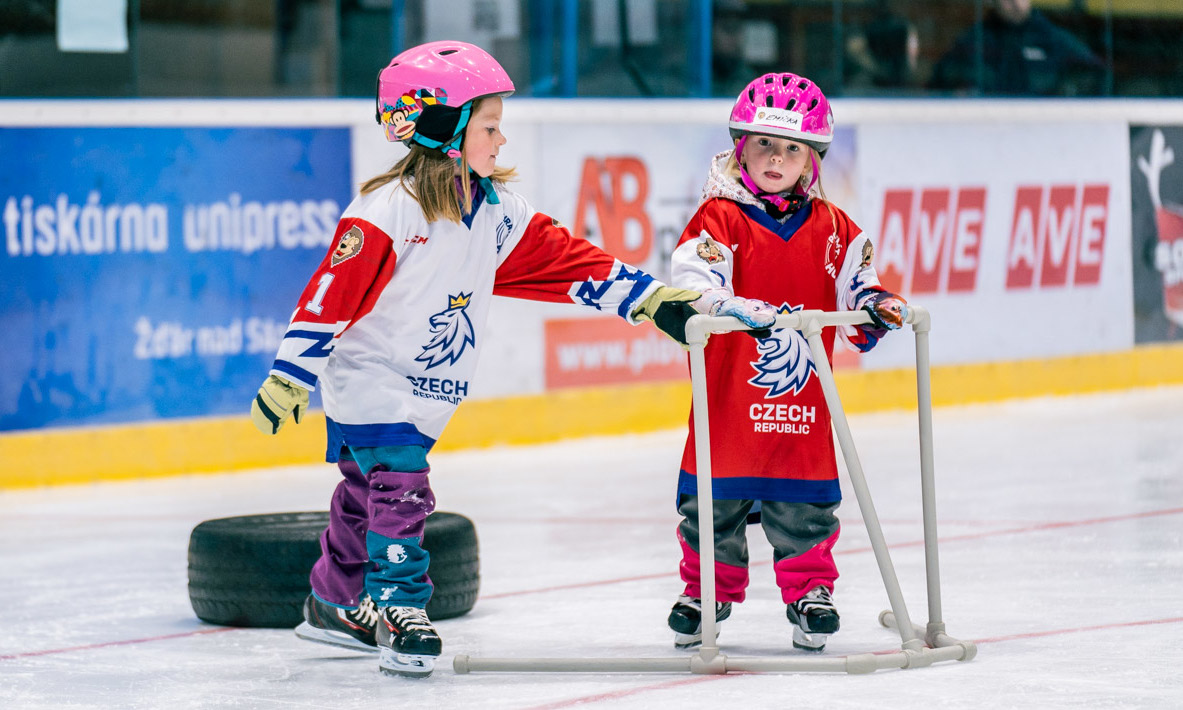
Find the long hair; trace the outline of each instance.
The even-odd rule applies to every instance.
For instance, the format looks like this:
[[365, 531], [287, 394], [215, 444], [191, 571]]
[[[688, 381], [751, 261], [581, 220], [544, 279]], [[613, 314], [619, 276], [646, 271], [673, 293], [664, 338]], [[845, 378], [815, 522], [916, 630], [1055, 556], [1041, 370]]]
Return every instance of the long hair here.
[[[471, 213], [473, 208], [471, 184], [468, 179], [456, 181], [456, 161], [442, 153], [413, 143], [410, 147], [410, 152], [385, 172], [369, 179], [361, 187], [361, 194], [368, 194], [397, 179], [411, 196], [419, 203], [426, 221], [430, 223], [442, 218], [458, 223], [462, 221], [463, 216]], [[497, 166], [490, 178], [494, 183], [502, 184], [517, 178], [516, 169]], [[466, 155], [462, 155], [460, 162], [461, 175], [469, 175], [469, 168]], [[474, 116], [481, 102], [478, 98], [471, 109]]]

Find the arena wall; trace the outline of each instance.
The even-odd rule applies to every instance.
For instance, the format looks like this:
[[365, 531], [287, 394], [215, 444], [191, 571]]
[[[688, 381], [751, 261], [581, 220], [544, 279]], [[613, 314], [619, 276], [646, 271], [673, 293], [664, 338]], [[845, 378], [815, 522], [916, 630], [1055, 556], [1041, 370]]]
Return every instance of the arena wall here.
[[[402, 152], [382, 139], [367, 101], [4, 101], [0, 106], [0, 214], [5, 235], [0, 257], [0, 320], [11, 347], [0, 385], [0, 488], [230, 470], [323, 460], [323, 417], [319, 413], [271, 438], [256, 433], [245, 414], [301, 288], [331, 241], [333, 222], [361, 181], [389, 166]], [[825, 192], [872, 236], [883, 282], [931, 310], [934, 401], [944, 405], [1183, 383], [1183, 101], [835, 101], [838, 130], [822, 170]], [[727, 101], [512, 99], [506, 103], [502, 163], [519, 167], [516, 187], [538, 208], [622, 258], [665, 278], [669, 254], [694, 210], [710, 156], [727, 148]], [[473, 389], [436, 448], [447, 450], [684, 427], [690, 403], [683, 353], [654, 331], [582, 308], [496, 299]], [[910, 338], [896, 334], [868, 356], [836, 355], [840, 391], [851, 412], [907, 408], [915, 405]]]

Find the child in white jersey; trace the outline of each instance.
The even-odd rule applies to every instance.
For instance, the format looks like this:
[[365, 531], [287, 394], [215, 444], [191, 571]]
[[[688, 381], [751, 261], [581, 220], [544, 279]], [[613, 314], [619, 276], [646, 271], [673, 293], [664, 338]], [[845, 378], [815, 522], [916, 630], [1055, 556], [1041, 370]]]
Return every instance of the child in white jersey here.
[[[861, 351], [869, 350], [888, 329], [899, 328], [908, 314], [905, 300], [882, 289], [872, 264], [873, 246], [846, 214], [823, 198], [819, 166], [831, 141], [833, 121], [828, 102], [816, 85], [801, 76], [785, 73], [760, 76], [741, 91], [728, 123], [736, 147], [715, 157], [701, 202], [672, 256], [672, 282], [704, 293], [692, 306], [713, 315], [723, 304], [746, 309], [754, 321], [803, 309], [869, 311], [874, 325], [839, 329], [841, 338]], [[826, 353], [812, 353], [800, 332], [778, 328], [757, 341], [732, 335], [715, 337], [705, 352], [711, 429], [715, 540], [716, 620], [729, 616], [732, 603], [743, 601], [748, 580], [745, 523], [757, 501], [763, 528], [774, 550], [774, 570], [798, 648], [820, 652], [840, 621], [830, 595], [838, 575], [831, 551], [840, 531], [835, 512], [841, 497], [828, 411], [812, 359], [831, 356], [835, 329], [823, 331]], [[684, 449], [679, 484], [681, 575], [686, 587], [667, 619], [678, 647], [689, 647], [701, 643], [701, 597], [697, 489], [693, 428]]]
[[379, 652], [379, 668], [386, 673], [429, 676], [443, 644], [423, 610], [432, 593], [427, 554], [421, 545], [425, 519], [435, 509], [426, 456], [470, 386], [492, 295], [577, 303], [616, 313], [632, 323], [647, 319], [681, 342], [698, 293], [669, 288], [569, 232], [505, 186], [514, 171], [496, 166], [498, 151], [507, 142], [500, 130], [502, 99], [515, 89], [504, 69], [484, 51], [468, 43], [443, 41], [422, 45], [399, 54], [379, 75], [377, 117], [389, 140], [406, 142], [411, 152], [387, 172], [368, 181], [338, 222], [336, 241], [305, 288], [271, 370], [252, 405], [252, 419], [264, 433], [275, 434], [290, 415], [299, 422], [312, 388], [321, 387], [328, 429], [327, 461], [338, 463], [343, 477], [332, 498], [329, 527], [322, 536], [322, 555], [311, 573], [312, 588], [297, 635], [307, 639]]

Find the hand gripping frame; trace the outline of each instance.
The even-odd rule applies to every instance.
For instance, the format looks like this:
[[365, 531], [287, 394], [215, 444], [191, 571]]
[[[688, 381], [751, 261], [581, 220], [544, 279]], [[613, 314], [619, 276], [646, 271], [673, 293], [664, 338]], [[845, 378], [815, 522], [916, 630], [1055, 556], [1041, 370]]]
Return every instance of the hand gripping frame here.
[[[654, 658], [477, 658], [457, 654], [453, 663], [456, 673], [489, 671], [532, 672], [688, 672], [703, 674], [722, 674], [734, 671], [759, 672], [830, 672], [867, 673], [886, 668], [918, 668], [942, 661], [969, 661], [976, 656], [976, 645], [947, 635], [942, 617], [937, 542], [928, 339], [931, 318], [926, 310], [910, 303], [908, 320], [915, 335], [923, 522], [929, 620], [924, 628], [911, 622], [840, 400], [821, 337], [823, 327], [871, 323], [869, 315], [862, 311], [845, 312], [801, 311], [778, 316], [773, 327], [798, 329], [809, 342], [814, 361], [839, 443], [892, 608], [878, 615], [882, 625], [898, 630], [902, 644], [900, 651], [879, 654], [869, 653], [837, 657], [801, 656], [754, 658], [726, 657], [718, 648], [715, 614], [705, 613], [702, 618], [703, 644], [697, 653], [686, 657]], [[700, 540], [714, 540], [710, 441], [704, 351], [708, 334], [747, 329], [735, 318], [699, 315], [687, 321], [686, 334], [689, 345], [694, 414], [699, 510]], [[703, 544], [700, 549], [702, 609], [715, 609], [714, 548]]]

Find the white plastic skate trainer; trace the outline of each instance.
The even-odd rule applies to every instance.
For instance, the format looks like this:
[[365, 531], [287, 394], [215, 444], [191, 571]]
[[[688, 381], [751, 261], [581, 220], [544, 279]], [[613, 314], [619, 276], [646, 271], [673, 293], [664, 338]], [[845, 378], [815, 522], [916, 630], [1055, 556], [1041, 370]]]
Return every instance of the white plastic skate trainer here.
[[[717, 644], [717, 624], [713, 614], [702, 615], [702, 645], [697, 654], [680, 658], [563, 658], [505, 659], [456, 656], [453, 665], [456, 673], [481, 672], [688, 672], [700, 674], [724, 674], [730, 672], [825, 672], [866, 673], [889, 668], [909, 669], [928, 666], [941, 661], [971, 661], [976, 655], [976, 645], [947, 635], [942, 617], [937, 542], [929, 360], [930, 317], [926, 309], [910, 303], [907, 321], [915, 335], [922, 505], [929, 621], [925, 628], [911, 622], [838, 393], [827, 357], [813, 358], [853, 488], [892, 609], [879, 614], [880, 624], [899, 631], [902, 650], [890, 653], [867, 653], [836, 657], [812, 653], [781, 657], [736, 658], [723, 655]], [[687, 320], [686, 334], [690, 352], [699, 507], [700, 539], [711, 540], [714, 536], [710, 440], [704, 351], [708, 334], [748, 329], [735, 318], [698, 315]], [[871, 316], [863, 311], [828, 313], [811, 309], [778, 316], [772, 328], [790, 328], [803, 333], [813, 354], [826, 352], [821, 336], [823, 327], [869, 324]], [[714, 548], [705, 544], [700, 551], [702, 608], [711, 610], [715, 604]], [[819, 634], [811, 634], [815, 643]]]

